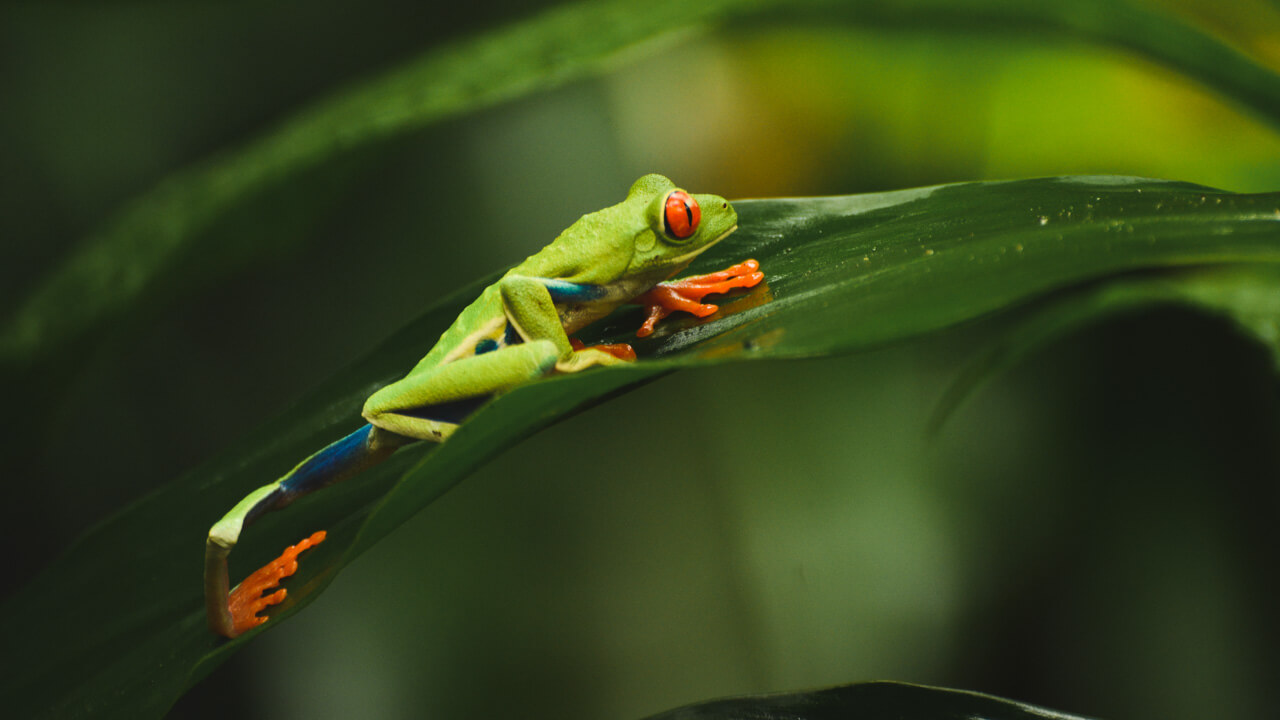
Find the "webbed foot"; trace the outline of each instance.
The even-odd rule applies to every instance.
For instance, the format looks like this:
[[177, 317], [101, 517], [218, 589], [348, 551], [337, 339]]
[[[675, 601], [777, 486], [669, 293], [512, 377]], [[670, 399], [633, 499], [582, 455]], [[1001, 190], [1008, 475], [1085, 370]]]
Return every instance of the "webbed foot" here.
[[261, 611], [284, 600], [287, 595], [287, 589], [277, 587], [279, 582], [295, 573], [298, 566], [297, 555], [322, 542], [326, 536], [326, 531], [318, 531], [294, 545], [290, 546], [277, 558], [248, 576], [229, 594], [228, 605], [232, 622], [232, 638], [265, 622], [269, 619], [256, 615]]
[[722, 271], [660, 283], [652, 289], [636, 298], [633, 303], [644, 305], [648, 316], [637, 333], [638, 338], [652, 334], [657, 322], [677, 310], [688, 312], [698, 317], [705, 317], [714, 313], [719, 309], [717, 305], [701, 303], [706, 295], [727, 292], [733, 288], [752, 288], [763, 280], [764, 275], [759, 269], [759, 263], [752, 258]]

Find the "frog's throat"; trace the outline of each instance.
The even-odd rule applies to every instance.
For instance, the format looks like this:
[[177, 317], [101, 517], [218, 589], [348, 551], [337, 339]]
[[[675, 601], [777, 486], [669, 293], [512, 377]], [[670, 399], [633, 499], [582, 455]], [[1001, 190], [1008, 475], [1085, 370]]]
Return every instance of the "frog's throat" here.
[[702, 246], [684, 255], [679, 256], [672, 261], [672, 264], [680, 264], [690, 262], [699, 255], [715, 245], [738, 229], [738, 225], [735, 224], [718, 237]]

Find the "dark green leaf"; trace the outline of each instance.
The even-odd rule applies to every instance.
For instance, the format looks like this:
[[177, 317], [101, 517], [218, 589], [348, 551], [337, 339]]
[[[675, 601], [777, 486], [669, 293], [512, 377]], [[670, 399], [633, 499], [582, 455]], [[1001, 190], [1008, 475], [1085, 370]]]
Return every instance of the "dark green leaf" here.
[[875, 682], [849, 685], [808, 692], [755, 696], [717, 700], [688, 706], [653, 716], [645, 720], [845, 720], [853, 718], [860, 720], [969, 720], [977, 717], [986, 720], [1084, 720], [1077, 716], [983, 694], [899, 683]]
[[999, 340], [977, 361], [969, 364], [948, 390], [936, 409], [930, 424], [930, 432], [937, 432], [955, 409], [984, 381], [1016, 365], [1031, 353], [1104, 317], [1146, 310], [1157, 305], [1173, 304], [1192, 305], [1206, 311], [1222, 314], [1242, 331], [1270, 349], [1278, 372], [1280, 364], [1280, 268], [1227, 266], [1175, 274], [1138, 274], [1094, 286], [1074, 288], [1069, 292], [1052, 295], [1013, 315], [1002, 330]]
[[232, 209], [311, 169], [340, 160], [354, 149], [370, 146], [444, 119], [561, 84], [606, 68], [632, 50], [648, 52], [730, 19], [817, 20], [966, 32], [1043, 33], [1128, 48], [1189, 75], [1273, 122], [1280, 122], [1280, 78], [1207, 33], [1139, 3], [1114, 0], [1060, 0], [1014, 4], [999, 0], [843, 3], [826, 0], [723, 0], [693, 4], [671, 0], [617, 0], [570, 5], [458, 44], [431, 50], [382, 76], [319, 101], [252, 142], [179, 172], [130, 204], [88, 238], [0, 328], [0, 364], [31, 367], [52, 352], [127, 313], [148, 299], [202, 285], [173, 276], [180, 272], [223, 273], [242, 267], [288, 237], [250, 243], [221, 243], [216, 268], [201, 262], [182, 267], [180, 260], [210, 238], [209, 227]]
[[[1181, 183], [1122, 178], [1065, 178], [957, 185], [848, 197], [739, 201], [741, 231], [702, 257], [695, 271], [716, 268], [750, 255], [761, 261], [768, 283], [722, 303], [722, 313], [704, 322], [671, 317], [652, 338], [636, 343], [642, 363], [545, 380], [513, 391], [482, 409], [444, 445], [410, 447], [357, 480], [315, 494], [257, 523], [233, 556], [233, 572], [241, 576], [315, 529], [328, 528], [331, 538], [307, 557], [275, 622], [309, 603], [345, 564], [482, 464], [522, 438], [582, 407], [681, 367], [750, 359], [829, 355], [911, 338], [1081, 286], [1094, 288], [1141, 273], [1211, 267], [1253, 268], [1248, 286], [1197, 274], [1177, 295], [1185, 301], [1229, 311], [1250, 327], [1274, 328], [1275, 270], [1280, 262], [1280, 194], [1239, 195]], [[3, 608], [5, 649], [25, 662], [3, 678], [3, 705], [19, 717], [159, 716], [182, 692], [259, 631], [228, 644], [205, 631], [199, 581], [206, 528], [246, 492], [282, 474], [309, 453], [357, 425], [364, 396], [409, 369], [478, 289], [478, 284], [447, 299], [289, 413], [253, 433], [243, 445], [147, 497], [97, 527]], [[603, 321], [592, 339], [628, 336], [641, 320], [633, 309]]]

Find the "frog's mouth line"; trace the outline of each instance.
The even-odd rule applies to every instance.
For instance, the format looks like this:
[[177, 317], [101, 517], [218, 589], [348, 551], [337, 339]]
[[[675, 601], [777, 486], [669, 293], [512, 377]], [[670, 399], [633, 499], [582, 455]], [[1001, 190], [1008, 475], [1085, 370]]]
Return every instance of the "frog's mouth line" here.
[[699, 248], [689, 253], [676, 258], [672, 263], [682, 263], [687, 261], [691, 261], [699, 255], [717, 244], [738, 229], [739, 225], [735, 224], [718, 237]]

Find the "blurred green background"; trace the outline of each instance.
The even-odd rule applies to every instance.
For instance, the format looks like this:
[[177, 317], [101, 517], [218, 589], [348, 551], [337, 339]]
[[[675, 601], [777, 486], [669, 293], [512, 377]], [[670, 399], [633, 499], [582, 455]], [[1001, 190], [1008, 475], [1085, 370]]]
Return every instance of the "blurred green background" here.
[[[861, 356], [687, 370], [579, 415], [513, 447], [352, 566], [304, 613], [261, 637], [182, 700], [171, 716], [632, 718], [715, 696], [886, 678], [968, 688], [1106, 718], [1264, 717], [1280, 703], [1276, 518], [1280, 401], [1272, 358], [1218, 320], [1170, 308], [1119, 319], [1056, 343], [980, 389], [934, 438], [925, 427], [945, 389], [1000, 328], [989, 322]], [[966, 180], [1069, 174], [1124, 174], [1184, 180], [1242, 192], [1280, 189], [1280, 133], [1175, 73], [1117, 49], [1018, 33], [783, 23], [771, 15], [636, 53], [605, 74], [433, 126], [331, 161], [225, 216], [210, 233], [227, 242], [272, 244], [268, 258], [113, 325], [31, 386], [8, 388], [9, 523], [9, 593], [100, 517], [215, 455], [355, 359], [442, 294], [534, 251], [583, 213], [617, 202], [636, 175], [658, 170], [685, 186], [734, 198], [856, 193]], [[172, 172], [254, 138], [320, 96], [398, 64], [427, 48], [537, 13], [540, 3], [314, 3], [5, 5], [0, 11], [0, 305], [6, 317], [80, 238]], [[1154, 3], [1222, 37], [1267, 66], [1280, 69], [1280, 5], [1264, 0], [1185, 2]], [[217, 248], [185, 262], [217, 263]]]

